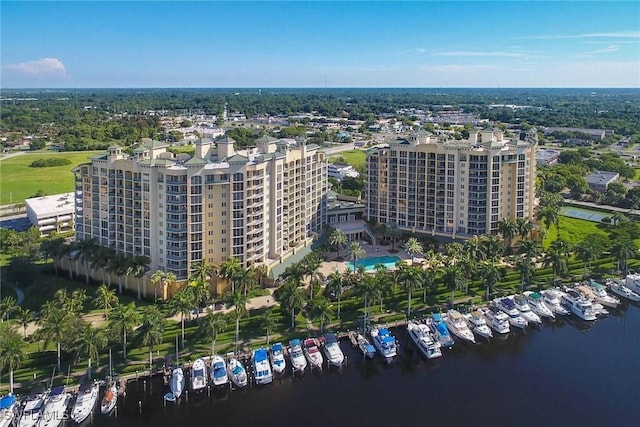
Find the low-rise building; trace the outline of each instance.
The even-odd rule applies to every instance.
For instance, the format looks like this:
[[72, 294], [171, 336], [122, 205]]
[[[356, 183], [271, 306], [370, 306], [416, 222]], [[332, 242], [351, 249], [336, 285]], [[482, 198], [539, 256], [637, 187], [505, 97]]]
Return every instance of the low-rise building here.
[[337, 179], [341, 181], [346, 177], [358, 178], [359, 173], [353, 169], [353, 166], [345, 164], [333, 163], [329, 163], [327, 169], [327, 173], [329, 178], [333, 178]]
[[619, 179], [619, 173], [615, 172], [603, 171], [594, 171], [585, 177], [586, 181], [590, 188], [594, 190], [602, 192], [606, 192], [609, 185]]
[[536, 152], [536, 162], [538, 166], [548, 166], [557, 163], [561, 152], [557, 150], [547, 149], [541, 149]]
[[73, 231], [73, 227], [75, 215], [74, 193], [59, 194], [27, 199], [25, 201], [27, 212], [27, 217], [30, 223], [39, 229], [41, 235], [48, 235], [53, 231], [60, 233]]
[[348, 196], [339, 194], [329, 191], [327, 194], [327, 222], [330, 227], [342, 230], [346, 234], [349, 241], [358, 241], [363, 240], [367, 236], [375, 243], [375, 236], [364, 220], [364, 215], [366, 206], [362, 200], [355, 196]]

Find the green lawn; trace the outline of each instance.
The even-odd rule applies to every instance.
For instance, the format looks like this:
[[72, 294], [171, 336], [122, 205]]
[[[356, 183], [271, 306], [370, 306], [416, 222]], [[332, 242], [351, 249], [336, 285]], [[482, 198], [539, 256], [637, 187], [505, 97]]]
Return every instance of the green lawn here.
[[634, 180], [639, 181], [640, 181], [640, 168], [636, 168], [635, 171], [635, 173]]
[[360, 150], [352, 150], [350, 151], [346, 151], [329, 157], [328, 161], [331, 163], [335, 163], [338, 159], [343, 158], [348, 164], [353, 166], [354, 168], [363, 167], [365, 166], [366, 159], [366, 155], [364, 151]]
[[[47, 151], [31, 153], [6, 159], [0, 161], [0, 204], [5, 204], [21, 202], [28, 198], [33, 197], [38, 190], [42, 190], [49, 194], [55, 194], [74, 191], [74, 177], [71, 170], [79, 164], [88, 162], [88, 157], [103, 151], [67, 152], [60, 153]], [[36, 159], [59, 157], [69, 159], [71, 164], [63, 166], [40, 168], [32, 168], [28, 166]]]
[[[590, 221], [562, 216], [559, 216], [559, 220], [560, 238], [566, 240], [570, 245], [574, 245], [584, 239], [584, 237], [590, 234], [600, 234], [607, 236], [608, 234], [603, 226], [598, 223]], [[554, 225], [549, 230], [543, 241], [543, 247], [548, 248], [552, 242], [558, 238], [558, 231]]]

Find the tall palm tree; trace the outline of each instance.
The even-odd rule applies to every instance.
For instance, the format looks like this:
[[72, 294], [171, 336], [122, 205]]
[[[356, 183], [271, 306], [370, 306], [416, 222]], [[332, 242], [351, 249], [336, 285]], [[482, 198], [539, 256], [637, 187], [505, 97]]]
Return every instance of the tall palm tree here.
[[0, 370], [9, 369], [9, 381], [10, 385], [9, 392], [13, 394], [14, 383], [13, 376], [14, 370], [19, 368], [26, 355], [24, 348], [25, 348], [25, 344], [17, 331], [12, 326], [7, 323], [0, 324], [0, 347]]
[[196, 313], [196, 317], [199, 317], [200, 307], [203, 307], [209, 298], [210, 296], [210, 287], [209, 282], [198, 279], [189, 282], [186, 289], [190, 294], [195, 308], [197, 308]]
[[340, 259], [340, 249], [347, 243], [348, 239], [346, 234], [342, 230], [338, 229], [334, 229], [329, 236], [329, 242], [332, 246], [336, 248], [337, 254], [337, 258]]
[[345, 283], [344, 276], [337, 271], [333, 271], [328, 277], [328, 281], [327, 285], [328, 291], [336, 295], [337, 295], [337, 318], [340, 319], [341, 317], [341, 297]]
[[567, 262], [569, 255], [569, 246], [567, 242], [561, 239], [557, 239], [552, 242], [548, 251], [545, 256], [543, 263], [544, 266], [552, 266], [553, 272], [553, 281], [556, 282], [558, 276], [564, 274], [567, 270]]
[[231, 257], [222, 263], [220, 267], [220, 275], [231, 283], [232, 287], [231, 292], [234, 293], [236, 284], [235, 281], [238, 274], [242, 269], [242, 264], [238, 258]]
[[504, 218], [498, 222], [498, 230], [501, 235], [505, 241], [505, 245], [508, 251], [510, 251], [513, 239], [516, 235], [518, 231], [518, 227], [516, 222], [508, 218]]
[[111, 308], [115, 305], [119, 303], [119, 299], [114, 290], [110, 289], [107, 285], [103, 284], [99, 286], [96, 292], [96, 297], [92, 300], [95, 307], [104, 310], [104, 318], [108, 321], [108, 313]]
[[132, 258], [128, 268], [127, 274], [132, 275], [137, 278], [137, 298], [139, 301], [142, 297], [141, 280], [145, 273], [146, 267], [150, 261], [148, 257], [140, 255], [137, 255]]
[[76, 251], [76, 260], [84, 263], [85, 271], [85, 279], [87, 285], [89, 282], [90, 264], [94, 258], [98, 247], [99, 247], [96, 238], [89, 238], [89, 239], [76, 240], [74, 247]]
[[253, 289], [257, 284], [257, 280], [255, 275], [252, 270], [244, 269], [240, 269], [234, 277], [234, 281], [239, 291], [246, 297], [249, 291]]
[[134, 327], [138, 325], [140, 320], [140, 316], [136, 309], [136, 305], [132, 302], [126, 305], [122, 304], [118, 304], [111, 310], [111, 317], [108, 328], [118, 335], [122, 336], [123, 352], [123, 358], [126, 362], [127, 352], [127, 335], [132, 332]]
[[515, 222], [517, 233], [521, 239], [527, 238], [533, 230], [534, 226], [532, 222], [528, 218], [524, 217], [518, 217]]
[[462, 281], [462, 274], [458, 265], [453, 264], [449, 264], [444, 270], [443, 281], [447, 288], [451, 290], [451, 304], [454, 305], [455, 295], [455, 291], [461, 287]]
[[215, 264], [210, 264], [204, 259], [191, 264], [191, 274], [188, 279], [191, 281], [198, 279], [205, 282], [209, 281], [213, 277], [218, 274], [218, 268]]
[[140, 327], [136, 330], [137, 338], [142, 345], [147, 346], [149, 353], [149, 362], [150, 370], [153, 370], [153, 347], [156, 345], [161, 344], [163, 340], [163, 336], [166, 326], [166, 320], [156, 305], [145, 306], [143, 310]]
[[199, 328], [202, 333], [207, 336], [211, 337], [211, 341], [212, 349], [211, 354], [214, 355], [215, 353], [215, 344], [217, 337], [219, 333], [224, 331], [228, 326], [228, 318], [224, 314], [220, 313], [216, 313], [212, 311], [209, 311], [206, 316], [199, 320], [200, 324]]
[[110, 264], [109, 269], [115, 273], [118, 277], [118, 282], [119, 294], [122, 295], [123, 291], [123, 287], [122, 280], [123, 276], [127, 274], [129, 270], [129, 266], [131, 262], [129, 258], [125, 254], [121, 253], [116, 253], [110, 260]]
[[291, 328], [295, 329], [295, 323], [296, 311], [301, 311], [304, 306], [306, 301], [304, 291], [296, 285], [295, 281], [290, 277], [281, 288], [280, 298], [281, 300], [281, 305], [291, 316]]
[[520, 273], [521, 283], [521, 290], [524, 291], [527, 284], [531, 282], [532, 277], [535, 270], [535, 264], [531, 260], [526, 257], [521, 255], [516, 258], [515, 265], [516, 269]]
[[18, 306], [16, 304], [16, 298], [12, 296], [5, 296], [0, 302], [0, 322], [5, 321], [3, 320], [8, 320], [12, 312], [16, 310]]
[[109, 257], [111, 253], [111, 250], [102, 246], [96, 246], [92, 254], [91, 261], [90, 265], [93, 270], [100, 270], [102, 273], [103, 283], [106, 283], [106, 279], [107, 267], [109, 264]]
[[86, 356], [88, 365], [88, 378], [91, 379], [91, 373], [92, 361], [95, 360], [97, 366], [99, 363], [98, 359], [99, 357], [99, 351], [106, 345], [106, 340], [101, 330], [97, 330], [88, 322], [80, 321], [82, 322], [78, 329], [78, 354]]
[[40, 249], [45, 255], [46, 259], [51, 258], [53, 259], [54, 270], [56, 275], [58, 274], [58, 266], [56, 261], [62, 256], [66, 253], [66, 248], [65, 239], [62, 237], [54, 237], [52, 238], [48, 238], [43, 240], [41, 244]]
[[356, 268], [356, 264], [357, 260], [363, 257], [366, 253], [362, 247], [361, 246], [359, 242], [355, 241], [350, 244], [350, 245], [348, 249], [349, 259], [350, 257], [353, 262], [353, 269], [355, 272]]
[[264, 329], [266, 334], [266, 345], [269, 345], [271, 331], [276, 327], [276, 323], [274, 315], [273, 308], [265, 310], [260, 319], [261, 325]]
[[26, 330], [28, 325], [34, 318], [32, 311], [29, 309], [21, 307], [18, 307], [17, 311], [18, 317], [18, 319], [23, 329], [23, 334], [25, 340], [27, 336]]
[[485, 259], [486, 255], [483, 251], [484, 249], [482, 243], [482, 238], [477, 236], [473, 236], [473, 237], [467, 240], [464, 244], [465, 249], [469, 254], [471, 258], [475, 259], [480, 261]]
[[522, 254], [524, 257], [530, 261], [541, 254], [540, 243], [534, 239], [524, 238], [520, 243], [518, 249], [518, 254]]
[[422, 269], [416, 267], [410, 266], [401, 268], [398, 272], [398, 280], [402, 287], [408, 294], [408, 299], [407, 318], [410, 319], [411, 313], [412, 292], [421, 288], [422, 286]]
[[306, 257], [304, 259], [302, 263], [303, 267], [304, 274], [308, 276], [308, 280], [310, 292], [309, 300], [313, 300], [313, 289], [315, 284], [322, 284], [324, 281], [324, 276], [319, 270], [319, 268], [322, 264], [322, 260], [316, 255], [312, 253]]
[[169, 307], [172, 313], [176, 314], [180, 314], [181, 333], [181, 337], [182, 347], [184, 350], [185, 342], [185, 316], [188, 315], [195, 305], [193, 295], [188, 288], [184, 288], [176, 293], [170, 301], [169, 303]]
[[385, 229], [385, 234], [391, 238], [392, 248], [391, 247], [391, 252], [395, 252], [395, 245], [396, 239], [400, 236], [401, 232], [399, 227], [397, 223], [395, 222], [390, 222], [386, 224]]
[[404, 249], [411, 254], [412, 265], [414, 262], [414, 255], [416, 254], [421, 255], [425, 252], [424, 251], [423, 247], [419, 240], [415, 237], [410, 237], [407, 241], [404, 246]]
[[356, 289], [357, 294], [363, 299], [363, 328], [366, 328], [369, 320], [370, 308], [377, 295], [377, 290], [375, 284], [375, 280], [373, 276], [369, 275], [364, 275], [358, 283]]
[[61, 370], [61, 343], [66, 338], [67, 334], [71, 327], [71, 323], [75, 318], [70, 312], [59, 306], [53, 303], [45, 303], [43, 308], [41, 317], [38, 321], [40, 328], [36, 331], [35, 338], [44, 341], [46, 346], [51, 341], [56, 342], [57, 354], [57, 369]]
[[289, 279], [294, 282], [297, 287], [301, 286], [305, 273], [305, 269], [302, 263], [293, 263], [288, 267], [286, 268], [282, 278], [288, 281]]
[[247, 300], [246, 296], [241, 293], [243, 292], [236, 291], [238, 292], [233, 292], [228, 295], [228, 304], [234, 307], [233, 316], [235, 320], [235, 337], [234, 342], [237, 350], [239, 342], [239, 327], [240, 319], [243, 315], [247, 314], [247, 307], [246, 309]]
[[537, 213], [537, 219], [542, 222], [547, 233], [551, 226], [551, 225], [555, 225], [558, 229], [559, 221], [559, 207], [554, 205], [547, 205], [540, 208]]
[[499, 256], [501, 256], [504, 250], [504, 247], [497, 236], [493, 235], [486, 235], [481, 239], [483, 248], [483, 252], [486, 254], [487, 258], [491, 260], [494, 264]]
[[497, 282], [502, 278], [502, 272], [494, 263], [488, 262], [484, 262], [480, 270], [481, 275], [484, 280], [486, 284], [487, 300], [488, 301], [493, 293], [494, 287]]
[[309, 311], [312, 317], [320, 322], [320, 331], [324, 333], [324, 327], [326, 323], [330, 320], [333, 313], [329, 302], [325, 297], [321, 295], [317, 295], [314, 299], [309, 302]]
[[478, 260], [472, 258], [468, 252], [465, 252], [456, 262], [460, 269], [462, 275], [462, 279], [465, 291], [465, 294], [468, 294], [469, 281], [473, 278], [476, 271], [477, 270]]
[[165, 295], [165, 289], [175, 283], [177, 279], [176, 275], [172, 272], [167, 272], [162, 270], [158, 270], [150, 277], [150, 281], [154, 286], [154, 299], [157, 303], [158, 295], [158, 285], [162, 288], [163, 296]]
[[614, 241], [612, 246], [611, 253], [617, 258], [618, 266], [618, 270], [622, 272], [626, 276], [628, 273], [628, 259], [634, 257], [638, 250], [638, 249], [634, 242], [628, 236], [623, 238], [619, 238]]
[[263, 287], [263, 279], [268, 276], [269, 270], [269, 269], [267, 265], [263, 263], [259, 264], [256, 264], [252, 266], [252, 270], [256, 277], [258, 281], [258, 286]]

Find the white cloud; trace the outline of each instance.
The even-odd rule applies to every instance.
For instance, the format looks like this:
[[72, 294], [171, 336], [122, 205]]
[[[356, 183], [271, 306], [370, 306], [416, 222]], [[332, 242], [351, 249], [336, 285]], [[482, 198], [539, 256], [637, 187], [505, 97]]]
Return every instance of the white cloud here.
[[588, 33], [568, 35], [546, 35], [526, 37], [524, 38], [531, 39], [540, 39], [538, 40], [547, 39], [571, 39], [594, 38], [629, 38], [640, 39], [640, 31], [620, 31], [616, 32], [610, 32]]
[[35, 60], [22, 62], [3, 66], [3, 71], [6, 71], [32, 77], [56, 76], [61, 77], [67, 77], [67, 71], [63, 62], [55, 58], [42, 58]]
[[617, 46], [615, 45], [610, 45], [605, 48], [589, 52], [591, 54], [598, 54], [616, 52], [620, 50], [621, 49]]
[[446, 51], [442, 52], [435, 53], [436, 56], [445, 56], [468, 57], [521, 57], [526, 56], [522, 53], [499, 51]]

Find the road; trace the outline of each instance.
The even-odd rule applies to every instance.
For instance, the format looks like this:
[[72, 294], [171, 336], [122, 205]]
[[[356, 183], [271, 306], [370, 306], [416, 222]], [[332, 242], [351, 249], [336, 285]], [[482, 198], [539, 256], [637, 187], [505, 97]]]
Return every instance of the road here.
[[326, 155], [329, 156], [337, 154], [341, 152], [354, 150], [355, 148], [353, 143], [348, 143], [346, 144], [341, 144], [338, 146], [333, 146], [329, 148], [323, 150]]
[[13, 157], [14, 157], [25, 154], [27, 152], [23, 151], [19, 151], [17, 152], [13, 152], [6, 154], [0, 154], [0, 161], [6, 159]]

